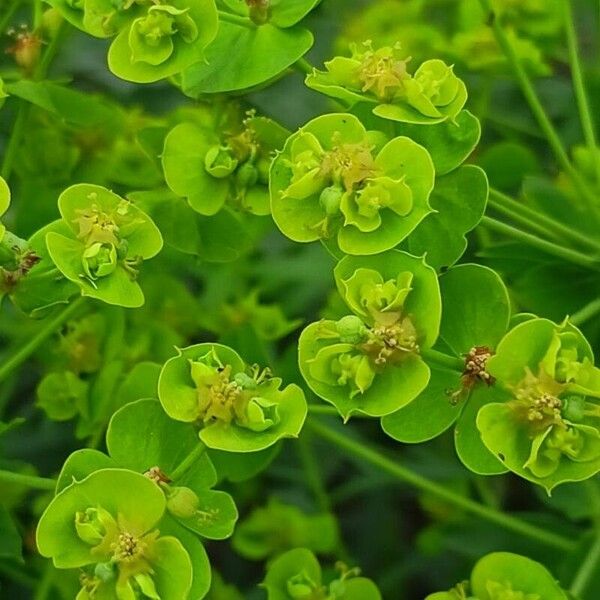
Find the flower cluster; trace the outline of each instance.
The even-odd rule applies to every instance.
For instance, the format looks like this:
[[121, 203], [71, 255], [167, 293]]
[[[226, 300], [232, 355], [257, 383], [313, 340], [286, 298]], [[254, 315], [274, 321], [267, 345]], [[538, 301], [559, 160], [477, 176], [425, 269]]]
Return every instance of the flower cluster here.
[[316, 71], [307, 77], [306, 83], [309, 87], [350, 104], [365, 103], [375, 104], [373, 111], [375, 115], [398, 122], [425, 124], [431, 124], [454, 119], [462, 109], [467, 99], [466, 85], [454, 73], [452, 67], [437, 59], [425, 61], [411, 75], [409, 68], [411, 58], [406, 56], [399, 44], [374, 50], [370, 41], [362, 45], [353, 44], [351, 57], [337, 57], [325, 63], [326, 71]]
[[440, 292], [435, 272], [420, 259], [403, 252], [394, 250], [376, 256], [361, 258], [347, 257], [341, 260], [334, 272], [339, 292], [352, 313], [336, 321], [325, 320], [309, 325], [302, 333], [299, 342], [300, 369], [311, 389], [325, 400], [334, 404], [346, 419], [356, 412], [374, 416], [384, 416], [411, 402], [428, 385], [429, 369], [420, 356], [421, 351], [431, 347], [437, 339], [441, 310]]
[[51, 259], [66, 278], [79, 286], [82, 295], [98, 298], [110, 304], [131, 307], [141, 306], [144, 300], [143, 293], [136, 280], [141, 263], [157, 254], [162, 247], [162, 237], [159, 230], [149, 217], [128, 201], [102, 187], [88, 184], [78, 184], [67, 189], [58, 200], [62, 217], [46, 235], [46, 242]]
[[271, 172], [271, 207], [274, 220], [283, 233], [295, 241], [304, 242], [334, 238], [343, 252], [350, 254], [374, 254], [394, 247], [410, 234], [431, 210], [428, 200], [434, 183], [434, 167], [428, 152], [409, 138], [399, 137], [388, 141], [380, 132], [368, 132], [357, 118], [348, 114], [332, 114], [319, 117], [308, 123], [288, 139], [281, 154], [274, 160]]
[[159, 382], [159, 397], [166, 412], [171, 418], [181, 421], [195, 423], [200, 427], [199, 437], [208, 447], [233, 452], [253, 452], [267, 448], [283, 437], [294, 437], [298, 435], [306, 416], [307, 409], [304, 395], [300, 388], [292, 384], [281, 390], [281, 379], [272, 376], [269, 370], [246, 365], [234, 350], [218, 344], [200, 344], [180, 350], [179, 355], [167, 361], [162, 370]]
[[114, 2], [110, 0], [52, 0], [51, 4], [57, 8], [72, 24], [91, 35], [101, 38], [115, 38], [109, 49], [108, 62], [113, 73], [126, 80], [141, 83], [153, 82], [174, 75], [202, 59], [204, 49], [216, 36], [218, 23], [215, 0], [126, 0]]

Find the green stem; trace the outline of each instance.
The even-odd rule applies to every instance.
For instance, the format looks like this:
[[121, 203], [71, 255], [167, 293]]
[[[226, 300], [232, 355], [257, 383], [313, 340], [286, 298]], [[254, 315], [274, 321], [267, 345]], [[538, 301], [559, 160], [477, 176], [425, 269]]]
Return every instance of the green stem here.
[[0, 563], [0, 574], [14, 581], [24, 587], [31, 588], [35, 588], [38, 582], [36, 578], [32, 577], [29, 573], [25, 572], [22, 568], [12, 564], [5, 560], [1, 560]]
[[52, 563], [48, 562], [42, 578], [36, 590], [33, 600], [46, 600], [49, 596], [52, 590], [54, 582], [54, 578], [56, 574], [56, 570]]
[[34, 78], [37, 80], [42, 80], [46, 77], [49, 67], [57, 52], [66, 30], [62, 21], [47, 47], [36, 69]]
[[458, 357], [448, 355], [439, 351], [432, 349], [422, 349], [420, 355], [428, 362], [430, 362], [442, 367], [443, 367], [463, 373], [465, 366], [464, 360]]
[[52, 319], [49, 319], [47, 323], [23, 346], [0, 366], [0, 382], [4, 380], [10, 373], [16, 369], [32, 355], [40, 345], [58, 330], [85, 302], [85, 298], [81, 297], [71, 303], [61, 312]]
[[583, 324], [599, 314], [600, 312], [600, 298], [598, 298], [593, 300], [570, 317], [570, 322], [577, 326], [579, 326]]
[[574, 89], [579, 111], [580, 119], [585, 139], [594, 162], [597, 180], [600, 184], [600, 154], [598, 151], [594, 125], [583, 75], [579, 54], [577, 34], [574, 22], [571, 0], [563, 0], [563, 5], [564, 19], [567, 41], [569, 58]]
[[189, 469], [193, 466], [206, 450], [206, 446], [201, 442], [200, 442], [169, 475], [170, 479], [176, 481], [186, 474]]
[[518, 213], [523, 218], [527, 218], [537, 226], [542, 225], [548, 230], [552, 231], [554, 236], [558, 235], [566, 240], [583, 245], [600, 251], [600, 243], [586, 235], [552, 218], [540, 211], [534, 209], [518, 201], [499, 191], [492, 188], [490, 191], [489, 205], [497, 209], [503, 208], [507, 215], [509, 210], [513, 214]]
[[496, 524], [506, 529], [537, 541], [542, 544], [565, 551], [570, 552], [576, 548], [576, 542], [568, 538], [539, 527], [490, 507], [480, 504], [420, 475], [401, 465], [397, 459], [393, 460], [388, 458], [379, 452], [313, 419], [307, 424], [313, 432], [337, 446], [356, 459], [367, 462], [397, 479], [416, 488], [439, 498], [469, 513]]
[[221, 21], [227, 22], [236, 25], [252, 29], [256, 28], [256, 25], [250, 18], [239, 15], [234, 14], [219, 10], [218, 12], [218, 16]]
[[301, 463], [304, 471], [307, 484], [309, 485], [322, 512], [331, 512], [331, 502], [326, 490], [319, 465], [316, 460], [314, 455], [310, 433], [304, 433], [297, 443], [297, 448]]
[[295, 68], [302, 73], [307, 75], [311, 75], [314, 71], [314, 67], [310, 64], [306, 58], [303, 57], [299, 59], [294, 64]]
[[583, 598], [583, 595], [595, 574], [596, 574], [600, 557], [600, 528], [596, 533], [594, 541], [575, 575], [569, 590], [574, 597]]
[[16, 12], [20, 5], [22, 0], [13, 0], [13, 2], [8, 8], [6, 12], [0, 21], [0, 32], [4, 33], [8, 26], [12, 18]]
[[522, 91], [536, 120], [544, 133], [559, 164], [569, 177], [578, 190], [587, 200], [592, 207], [597, 207], [597, 196], [588, 186], [571, 163], [566, 150], [557, 132], [549, 118], [521, 61], [506, 33], [501, 26], [499, 18], [493, 11], [490, 0], [479, 0], [481, 5], [485, 12], [491, 14], [492, 28], [497, 41], [507, 58], [516, 76]]
[[10, 136], [4, 155], [0, 172], [0, 176], [7, 181], [9, 180], [13, 167], [17, 151], [18, 151], [25, 128], [29, 111], [29, 105], [23, 101], [19, 101], [17, 112]]
[[56, 481], [53, 479], [23, 474], [5, 470], [0, 470], [0, 482], [18, 484], [41, 490], [54, 490], [56, 486]]
[[484, 216], [481, 222], [484, 225], [493, 230], [531, 246], [551, 255], [561, 258], [566, 261], [595, 271], [600, 270], [600, 262], [598, 259], [540, 238], [492, 218]]

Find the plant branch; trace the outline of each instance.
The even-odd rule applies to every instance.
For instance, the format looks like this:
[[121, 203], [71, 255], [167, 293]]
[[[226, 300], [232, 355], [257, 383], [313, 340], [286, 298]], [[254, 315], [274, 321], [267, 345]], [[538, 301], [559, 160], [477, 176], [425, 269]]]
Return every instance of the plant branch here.
[[566, 240], [583, 245], [596, 250], [600, 250], [600, 242], [558, 221], [551, 217], [520, 202], [497, 190], [492, 188], [490, 190], [489, 205], [507, 215], [519, 215], [523, 222], [527, 218], [532, 228], [538, 228], [542, 225], [547, 230], [552, 231], [553, 237], [560, 236]]
[[535, 540], [542, 544], [564, 551], [571, 552], [576, 548], [576, 542], [564, 536], [551, 532], [491, 507], [483, 505], [459, 494], [401, 465], [397, 459], [393, 460], [380, 453], [318, 421], [311, 419], [308, 424], [311, 430], [324, 439], [335, 445], [354, 458], [368, 463], [387, 473], [396, 479], [412, 486], [422, 491], [433, 495], [469, 513], [496, 524], [505, 529]]
[[197, 445], [169, 475], [170, 479], [176, 481], [182, 478], [204, 453], [206, 450], [206, 446], [200, 440]]
[[540, 127], [544, 133], [560, 166], [564, 170], [578, 190], [587, 200], [590, 205], [597, 209], [597, 198], [595, 193], [591, 190], [572, 164], [561, 140], [556, 130], [546, 112], [541, 102], [529, 76], [523, 66], [519, 57], [506, 33], [502, 27], [497, 16], [493, 11], [490, 0], [479, 0], [484, 11], [492, 16], [492, 28], [497, 41], [514, 71], [523, 93]]
[[40, 490], [48, 490], [53, 491], [56, 486], [56, 481], [53, 479], [23, 474], [5, 470], [0, 470], [0, 482], [10, 483], [22, 485]]
[[294, 63], [294, 67], [300, 72], [307, 75], [311, 75], [314, 71], [314, 67], [309, 62], [306, 58], [302, 57]]
[[598, 565], [600, 561], [600, 528], [596, 532], [595, 538], [584, 559], [576, 573], [569, 590], [574, 597], [582, 597], [593, 577], [596, 573]]
[[18, 351], [8, 358], [0, 367], [0, 382], [2, 382], [10, 373], [16, 369], [30, 357], [42, 343], [48, 339], [55, 332], [85, 303], [85, 297], [81, 297], [72, 302], [57, 315], [51, 319], [23, 346]]
[[569, 318], [570, 322], [577, 326], [579, 326], [583, 324], [599, 314], [600, 312], [600, 298], [596, 298], [576, 312]]
[[574, 22], [572, 4], [572, 0], [563, 0], [563, 12], [571, 71], [574, 89], [580, 117], [581, 124], [585, 139], [594, 163], [597, 181], [600, 183], [600, 155], [597, 146], [594, 124], [591, 112], [580, 60], [576, 28]]
[[307, 482], [313, 493], [320, 509], [323, 512], [331, 512], [331, 501], [328, 495], [324, 484], [320, 467], [315, 457], [312, 445], [311, 435], [306, 433], [296, 442], [297, 449]]
[[257, 27], [253, 21], [249, 17], [245, 17], [241, 15], [238, 15], [219, 10], [218, 13], [219, 20], [233, 24], [251, 29], [253, 29]]
[[494, 231], [503, 234], [540, 250], [544, 252], [562, 259], [573, 264], [597, 271], [600, 270], [600, 260], [596, 258], [548, 241], [496, 220], [490, 217], [484, 216], [481, 223]]
[[442, 367], [463, 373], [465, 366], [464, 360], [458, 357], [448, 355], [439, 351], [432, 349], [423, 349], [420, 353], [423, 358], [428, 362], [430, 362]]

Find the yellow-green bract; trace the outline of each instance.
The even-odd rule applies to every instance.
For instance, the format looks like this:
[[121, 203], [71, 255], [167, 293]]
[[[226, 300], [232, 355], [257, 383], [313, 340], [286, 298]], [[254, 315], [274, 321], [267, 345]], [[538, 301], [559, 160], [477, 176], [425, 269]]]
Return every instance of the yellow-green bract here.
[[394, 249], [382, 254], [368, 257], [344, 257], [335, 269], [335, 280], [341, 296], [353, 314], [336, 321], [325, 320], [309, 325], [302, 333], [299, 340], [299, 364], [303, 377], [314, 392], [337, 408], [346, 420], [357, 412], [376, 417], [389, 414], [408, 404], [418, 396], [428, 384], [430, 369], [420, 356], [421, 349], [431, 348], [438, 336], [441, 314], [440, 292], [436, 273], [422, 259]]
[[400, 137], [389, 140], [380, 132], [368, 132], [356, 116], [348, 114], [330, 114], [313, 119], [289, 138], [283, 150], [273, 162], [270, 175], [271, 210], [276, 224], [286, 236], [297, 242], [334, 239], [344, 253], [359, 255], [378, 253], [394, 247], [407, 237], [430, 212], [429, 196], [433, 188], [435, 175], [432, 159], [424, 148], [406, 137]]
[[166, 362], [159, 378], [159, 398], [167, 414], [173, 419], [198, 424], [200, 439], [210, 448], [232, 452], [256, 452], [268, 448], [282, 438], [298, 436], [303, 425], [307, 412], [306, 401], [302, 389], [293, 384], [281, 389], [281, 379], [271, 376], [270, 371], [247, 366], [236, 352], [227, 346], [207, 343], [192, 346], [179, 350], [179, 355]]
[[484, 443], [511, 471], [535, 483], [542, 485], [548, 492], [561, 483], [586, 479], [600, 471], [600, 370], [594, 366], [592, 350], [579, 330], [566, 321], [559, 326], [546, 319], [532, 319], [517, 326], [508, 333], [499, 344], [496, 355], [488, 360], [488, 370], [504, 393], [503, 401], [495, 401], [481, 408], [477, 417], [477, 425]]

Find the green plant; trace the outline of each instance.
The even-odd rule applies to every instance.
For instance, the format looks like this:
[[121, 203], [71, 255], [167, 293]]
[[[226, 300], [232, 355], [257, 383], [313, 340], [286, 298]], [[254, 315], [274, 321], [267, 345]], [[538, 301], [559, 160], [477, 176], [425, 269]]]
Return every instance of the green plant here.
[[8, 598], [100, 600], [344, 600], [423, 598], [431, 600], [591, 600], [600, 594], [600, 371], [593, 356], [599, 347], [600, 155], [596, 134], [598, 5], [590, 0], [355, 0], [6, 0], [0, 7], [0, 30], [7, 33], [0, 75], [0, 593]]

